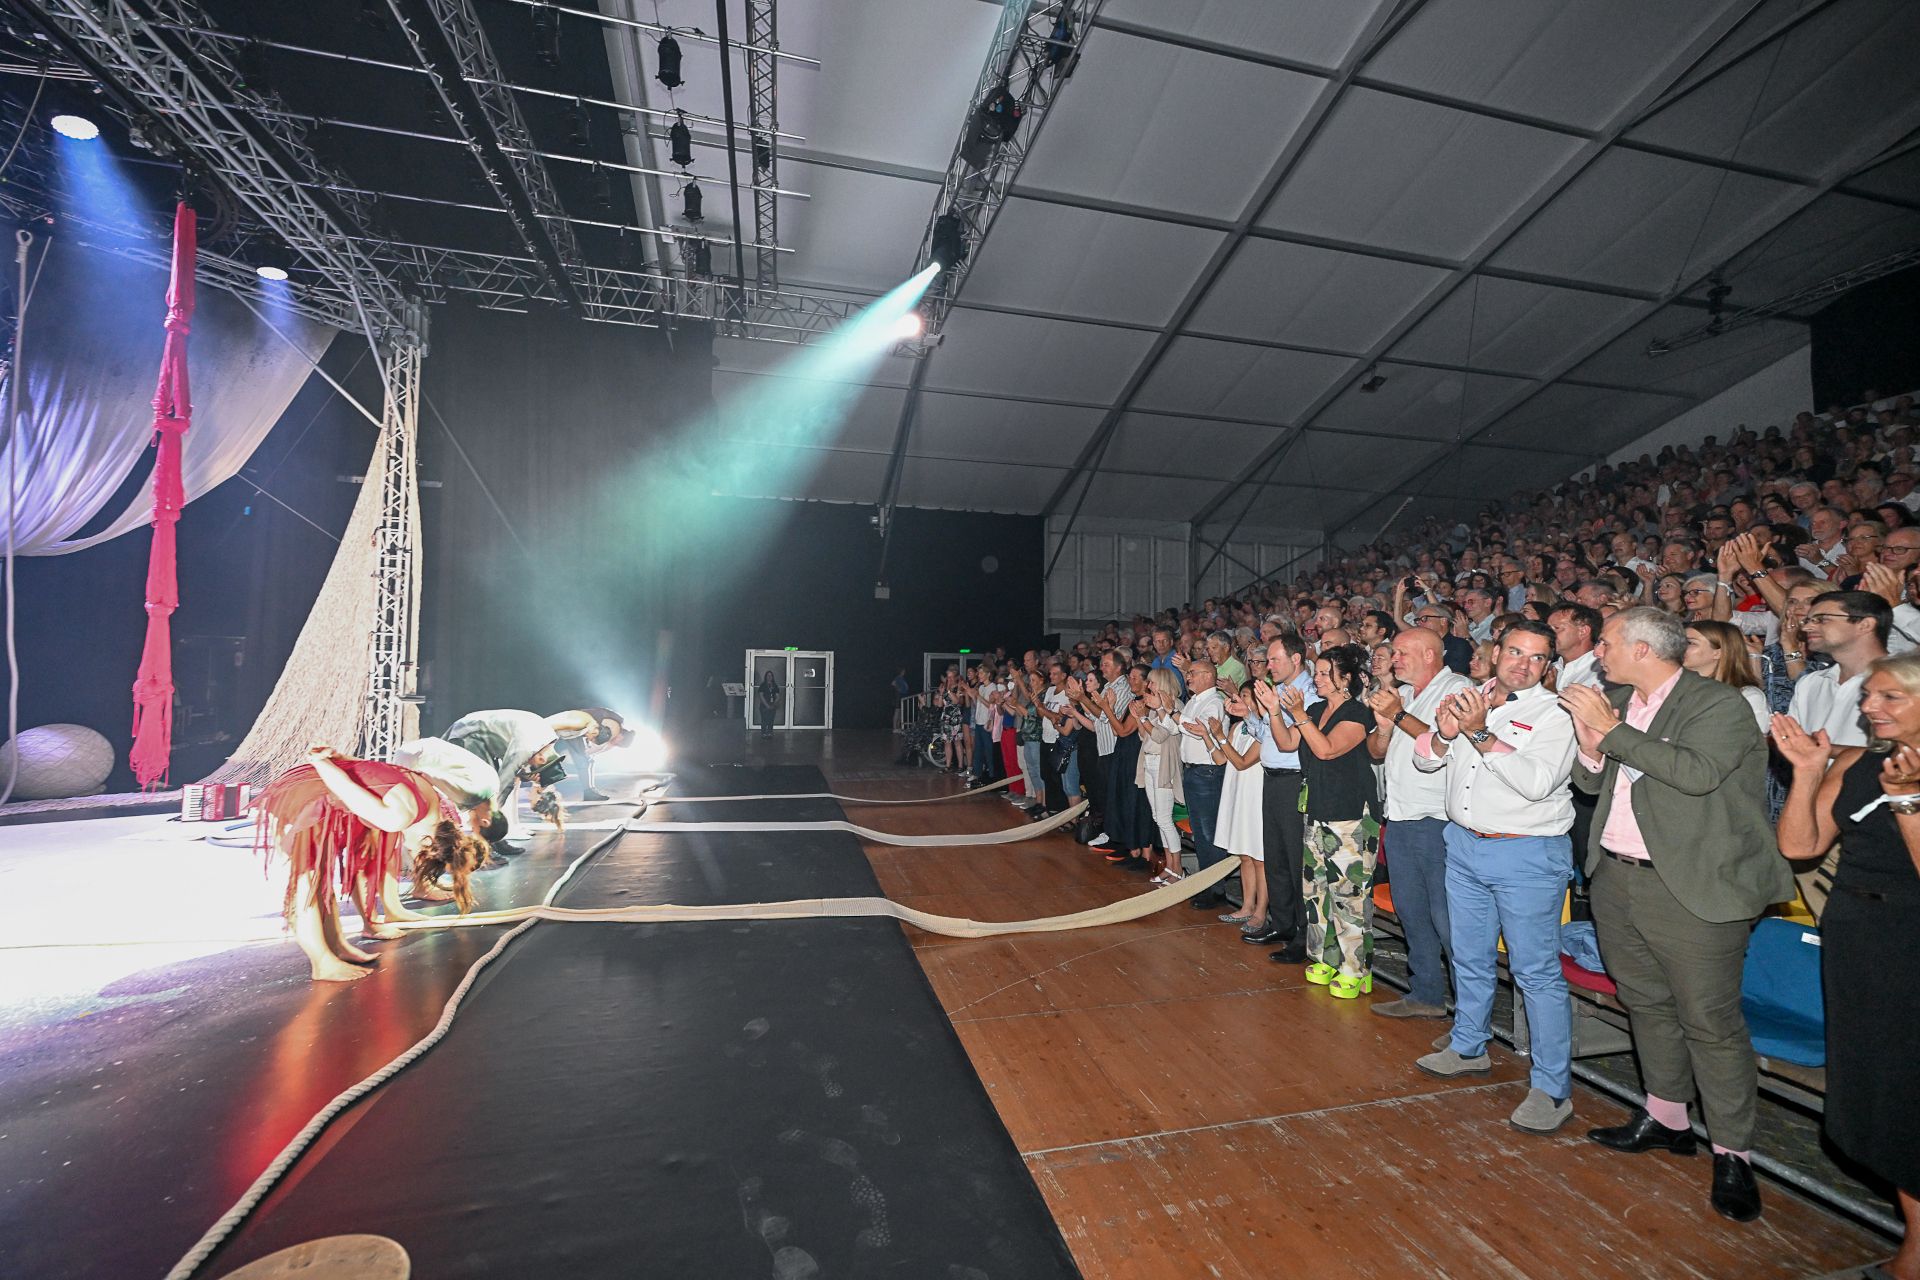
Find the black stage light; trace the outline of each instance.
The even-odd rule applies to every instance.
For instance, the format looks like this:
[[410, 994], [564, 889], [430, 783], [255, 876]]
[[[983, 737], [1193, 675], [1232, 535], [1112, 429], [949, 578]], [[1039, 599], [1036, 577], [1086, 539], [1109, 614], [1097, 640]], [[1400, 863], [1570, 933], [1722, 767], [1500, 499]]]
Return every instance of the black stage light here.
[[693, 254], [693, 269], [696, 274], [712, 276], [712, 253], [710, 243], [703, 238], [695, 243]]
[[1056, 19], [1046, 44], [1045, 60], [1050, 67], [1059, 70], [1072, 54], [1074, 47], [1074, 29], [1071, 14], [1063, 9]]
[[966, 260], [968, 251], [962, 220], [952, 211], [938, 217], [933, 226], [930, 244], [931, 262], [938, 265], [942, 271], [950, 271]]
[[234, 66], [238, 74], [239, 87], [260, 91], [265, 89], [268, 79], [268, 63], [265, 46], [256, 40], [247, 40], [238, 46], [231, 55]]
[[682, 117], [676, 121], [669, 129], [670, 157], [673, 164], [683, 167], [691, 165], [693, 158], [691, 147], [691, 134]]
[[771, 169], [774, 161], [774, 153], [771, 141], [763, 136], [755, 136], [752, 145], [752, 152], [753, 164], [756, 170], [765, 171]]
[[611, 208], [613, 203], [613, 190], [611, 175], [596, 162], [592, 171], [592, 199], [595, 206], [603, 210]]
[[671, 91], [684, 83], [681, 73], [682, 54], [677, 41], [670, 33], [662, 36], [657, 45], [657, 55], [658, 69], [656, 79]]
[[683, 220], [692, 223], [698, 223], [704, 220], [702, 209], [702, 194], [697, 184], [690, 182], [683, 192]]
[[592, 144], [592, 128], [591, 115], [583, 100], [575, 98], [569, 108], [569, 136], [571, 144], [577, 147], [586, 148]]
[[629, 236], [624, 227], [617, 233], [615, 249], [616, 263], [620, 269], [629, 271], [636, 270], [641, 265], [635, 247], [633, 238]]
[[541, 7], [532, 9], [531, 19], [534, 50], [537, 60], [547, 67], [558, 67], [561, 62], [561, 31], [558, 11], [550, 8]]
[[978, 141], [990, 145], [1003, 144], [1013, 137], [1024, 115], [1024, 109], [1011, 92], [1009, 84], [1003, 82], [984, 101], [976, 114], [975, 134]]

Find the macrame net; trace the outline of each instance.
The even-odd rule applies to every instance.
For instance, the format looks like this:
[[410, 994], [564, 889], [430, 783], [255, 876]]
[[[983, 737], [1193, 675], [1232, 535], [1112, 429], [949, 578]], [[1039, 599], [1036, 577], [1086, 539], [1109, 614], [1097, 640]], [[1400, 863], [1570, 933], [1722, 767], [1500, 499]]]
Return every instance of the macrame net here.
[[[205, 780], [209, 782], [262, 784], [306, 759], [309, 746], [323, 743], [350, 754], [360, 747], [367, 716], [367, 693], [376, 605], [377, 531], [381, 507], [380, 484], [388, 438], [383, 431], [369, 462], [364, 482], [331, 567], [281, 675], [254, 724], [227, 762]], [[411, 544], [420, 547], [420, 521], [417, 488], [408, 484], [408, 515]], [[416, 571], [411, 581], [413, 637], [408, 651], [417, 652], [421, 575]], [[406, 739], [418, 736], [418, 707], [410, 702], [404, 708]]]

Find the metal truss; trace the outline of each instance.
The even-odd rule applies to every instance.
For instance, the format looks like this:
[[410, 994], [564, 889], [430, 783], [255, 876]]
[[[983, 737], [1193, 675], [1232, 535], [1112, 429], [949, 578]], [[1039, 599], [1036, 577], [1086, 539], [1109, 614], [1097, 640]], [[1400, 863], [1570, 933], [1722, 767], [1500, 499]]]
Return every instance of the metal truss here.
[[1658, 357], [1749, 325], [1782, 315], [1845, 293], [1853, 289], [1920, 263], [1920, 248], [1908, 248], [1893, 253], [1858, 267], [1838, 273], [1814, 284], [1763, 303], [1711, 318], [1705, 323], [1668, 338], [1655, 338], [1647, 345], [1647, 355]]
[[[469, 0], [388, 0], [388, 5], [455, 124], [512, 221], [522, 243], [539, 259], [556, 288], [571, 306], [578, 304], [572, 276], [585, 261], [565, 212], [512, 91], [498, 86], [504, 77]], [[454, 60], [449, 67], [418, 18], [422, 12], [437, 30]]]
[[[417, 452], [423, 345], [419, 340], [390, 344], [386, 359], [387, 379], [381, 430], [383, 444], [379, 516], [376, 528], [375, 606], [360, 749], [365, 759], [388, 760], [403, 741], [415, 736], [408, 712], [416, 697], [420, 547], [417, 496]], [[423, 338], [426, 324], [423, 307], [415, 306], [420, 313], [414, 335]]]
[[741, 46], [747, 72], [756, 250], [756, 285], [769, 290], [778, 286], [777, 234], [777, 106], [776, 83], [778, 38], [775, 0], [745, 0], [747, 42]]
[[[930, 262], [935, 223], [949, 212], [959, 217], [968, 252], [963, 261], [952, 265], [929, 291], [923, 309], [926, 336], [937, 336], [1012, 184], [1039, 135], [1050, 108], [1105, 0], [1006, 0], [914, 264], [915, 274]], [[982, 109], [1004, 86], [1019, 104], [1022, 114], [1009, 139], [984, 145], [977, 138]], [[1057, 25], [1065, 21], [1069, 35], [1064, 46], [1052, 40]]]

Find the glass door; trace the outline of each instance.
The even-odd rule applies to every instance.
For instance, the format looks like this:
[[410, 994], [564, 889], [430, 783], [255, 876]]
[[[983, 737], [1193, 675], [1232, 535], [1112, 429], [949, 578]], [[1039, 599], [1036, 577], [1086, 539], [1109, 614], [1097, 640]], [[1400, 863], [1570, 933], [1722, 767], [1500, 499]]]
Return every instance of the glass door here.
[[772, 728], [823, 729], [831, 728], [833, 704], [833, 654], [827, 651], [751, 650], [746, 653], [746, 720], [754, 726], [762, 723], [761, 683], [771, 673], [775, 686], [772, 710]]

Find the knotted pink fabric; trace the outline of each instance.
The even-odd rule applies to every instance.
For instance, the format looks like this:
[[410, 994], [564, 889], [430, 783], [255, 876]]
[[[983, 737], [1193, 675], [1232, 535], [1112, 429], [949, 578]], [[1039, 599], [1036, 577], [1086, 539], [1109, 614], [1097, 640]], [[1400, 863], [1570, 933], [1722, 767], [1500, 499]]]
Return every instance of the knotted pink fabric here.
[[128, 760], [143, 791], [165, 785], [169, 768], [174, 687], [171, 664], [170, 618], [178, 606], [176, 528], [185, 499], [182, 472], [182, 440], [191, 424], [191, 400], [186, 347], [194, 308], [194, 281], [197, 241], [195, 212], [183, 201], [176, 206], [165, 342], [154, 404], [155, 447], [153, 537], [145, 595], [148, 626], [134, 693], [133, 745]]

